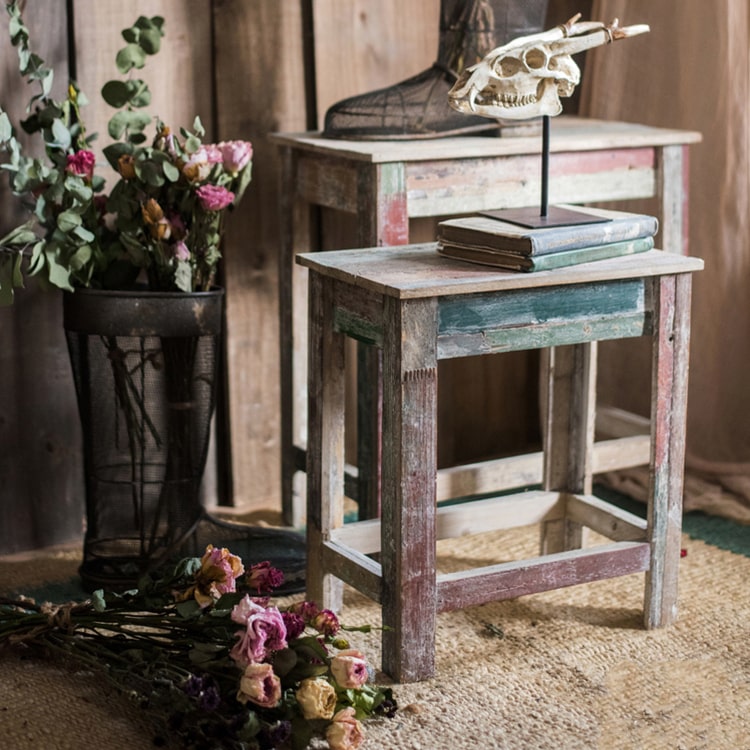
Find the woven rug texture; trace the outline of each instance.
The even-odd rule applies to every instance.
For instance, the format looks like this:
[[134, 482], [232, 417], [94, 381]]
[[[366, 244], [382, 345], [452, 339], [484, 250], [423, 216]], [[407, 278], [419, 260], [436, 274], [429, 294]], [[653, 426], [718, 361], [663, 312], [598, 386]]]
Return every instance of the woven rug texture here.
[[[680, 608], [678, 620], [670, 628], [648, 631], [642, 627], [643, 573], [441, 614], [438, 619], [437, 674], [432, 680], [394, 687], [400, 709], [395, 718], [367, 721], [365, 750], [490, 750], [750, 750], [750, 559], [684, 536], [680, 575]], [[22, 659], [7, 653], [0, 658], [0, 746], [9, 750], [102, 748], [106, 750], [139, 750], [153, 747], [151, 728], [135, 706], [91, 672], [72, 672], [52, 662]], [[537, 555], [538, 530], [525, 528], [439, 542], [440, 569], [446, 571]], [[0, 560], [0, 588], [6, 594], [59, 583], [61, 591], [76, 585], [77, 550]], [[347, 588], [340, 619], [349, 624], [380, 623], [378, 606], [358, 593]], [[377, 667], [380, 663], [380, 634], [354, 634], [351, 640]], [[603, 542], [593, 534], [590, 543]]]

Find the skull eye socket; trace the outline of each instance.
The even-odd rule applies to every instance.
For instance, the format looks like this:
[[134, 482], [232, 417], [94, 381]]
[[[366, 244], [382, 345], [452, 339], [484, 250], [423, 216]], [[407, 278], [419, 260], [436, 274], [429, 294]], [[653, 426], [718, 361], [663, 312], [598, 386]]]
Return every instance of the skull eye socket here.
[[524, 55], [524, 60], [529, 70], [540, 70], [545, 68], [547, 64], [547, 53], [541, 48], [535, 47], [526, 51]]
[[524, 68], [518, 59], [510, 57], [506, 57], [499, 60], [496, 60], [493, 66], [494, 71], [500, 78], [511, 78]]

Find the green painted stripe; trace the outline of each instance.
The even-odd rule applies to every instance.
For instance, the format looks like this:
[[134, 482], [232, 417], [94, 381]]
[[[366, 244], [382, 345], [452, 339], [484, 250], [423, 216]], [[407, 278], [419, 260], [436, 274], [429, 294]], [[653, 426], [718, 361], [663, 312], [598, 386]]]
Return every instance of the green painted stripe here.
[[602, 319], [585, 318], [572, 321], [547, 322], [537, 325], [531, 324], [520, 327], [500, 327], [479, 332], [442, 335], [438, 339], [438, 358], [443, 359], [484, 354], [497, 353], [633, 337], [644, 335], [650, 326], [649, 317], [644, 311], [639, 313], [623, 314]]
[[532, 325], [536, 326], [559, 321], [594, 320], [638, 313], [643, 314], [646, 308], [645, 279], [630, 279], [567, 286], [512, 290], [502, 294], [490, 293], [451, 296], [439, 299], [439, 336], [482, 332], [503, 327], [507, 328]]

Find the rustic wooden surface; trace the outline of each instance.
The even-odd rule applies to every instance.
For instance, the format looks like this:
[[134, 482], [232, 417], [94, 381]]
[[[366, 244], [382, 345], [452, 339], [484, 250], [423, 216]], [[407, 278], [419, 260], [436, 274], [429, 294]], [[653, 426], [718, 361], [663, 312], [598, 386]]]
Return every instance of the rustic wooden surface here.
[[[435, 618], [438, 612], [647, 570], [643, 616], [647, 628], [668, 625], [676, 616], [689, 329], [690, 273], [702, 269], [702, 260], [658, 251], [532, 275], [494, 273], [437, 255], [434, 244], [305, 254], [297, 260], [311, 271], [308, 478], [308, 587], [327, 604], [338, 604], [343, 580], [381, 603], [383, 616], [383, 669], [400, 683], [426, 679], [434, 673]], [[485, 354], [494, 349], [471, 335], [480, 328], [496, 349], [553, 347], [549, 358], [542, 491], [496, 496], [462, 506], [437, 508], [437, 359]], [[651, 485], [647, 523], [591, 495], [595, 456], [596, 342], [641, 334], [653, 338]], [[341, 366], [344, 333], [382, 348], [384, 404], [381, 518], [342, 525], [345, 417]], [[519, 525], [540, 522], [542, 534], [541, 556], [442, 575], [435, 573], [436, 539]], [[583, 545], [586, 526], [610, 537], [612, 543], [591, 548]], [[440, 345], [443, 336], [463, 338], [462, 347]], [[606, 294], [591, 294], [592, 282], [606, 284]], [[629, 327], [633, 316], [640, 320], [639, 330]]]
[[[189, 125], [199, 112], [211, 138], [250, 138], [255, 144], [254, 178], [241, 210], [233, 216], [225, 250], [225, 280], [228, 292], [226, 389], [218, 413], [214, 501], [232, 502], [245, 509], [280, 506], [280, 401], [278, 383], [278, 240], [287, 227], [279, 218], [281, 158], [267, 138], [271, 132], [297, 132], [320, 128], [326, 108], [339, 99], [399, 81], [431, 65], [437, 51], [439, 0], [388, 0], [375, 4], [362, 0], [304, 0], [300, 4], [267, 0], [166, 0], [158, 4], [137, 0], [126, 5], [74, 0], [78, 78], [91, 99], [87, 114], [92, 129], [102, 133], [109, 113], [98, 97], [98, 84], [113, 74], [112, 56], [121, 43], [119, 32], [140, 14], [165, 16], [167, 33], [162, 50], [144, 71], [155, 95], [151, 110], [171, 122]], [[28, 289], [13, 309], [1, 311], [0, 379], [8, 385], [0, 402], [2, 488], [0, 492], [0, 552], [11, 552], [73, 539], [80, 536], [83, 506], [77, 411], [60, 319], [59, 298]], [[518, 353], [500, 361], [489, 357], [440, 364], [440, 461], [468, 460], [537, 440], [535, 354]], [[26, 2], [26, 18], [42, 56], [56, 68], [58, 86], [65, 85], [68, 38], [65, 5], [57, 0]], [[18, 114], [29, 98], [16, 73], [15, 51], [4, 43], [0, 45], [0, 94], [3, 106]], [[349, 247], [358, 243], [359, 226], [352, 216], [324, 211], [318, 224], [322, 248]], [[589, 17], [591, 1], [550, 0], [548, 19], [554, 25], [578, 11]], [[421, 241], [434, 238], [433, 219], [410, 219], [409, 239]], [[10, 226], [18, 216], [16, 203], [0, 191], [0, 226]], [[485, 433], [475, 430], [476, 416], [490, 410], [501, 418]], [[304, 283], [289, 291], [304, 306]], [[453, 396], [457, 392], [469, 393], [458, 405]]]

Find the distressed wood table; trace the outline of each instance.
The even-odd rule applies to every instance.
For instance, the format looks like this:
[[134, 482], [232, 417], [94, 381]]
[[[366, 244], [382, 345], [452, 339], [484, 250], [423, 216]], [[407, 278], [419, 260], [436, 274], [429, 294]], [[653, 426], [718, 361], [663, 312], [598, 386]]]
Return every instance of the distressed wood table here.
[[[590, 581], [646, 571], [644, 621], [648, 628], [668, 625], [676, 615], [689, 339], [691, 274], [704, 266], [699, 259], [658, 251], [545, 272], [527, 274], [503, 272], [441, 257], [433, 244], [301, 254], [297, 261], [309, 269], [310, 304], [307, 472], [307, 597], [337, 611], [341, 606], [344, 581], [383, 606], [383, 670], [402, 683], [433, 676], [436, 618], [440, 612]], [[437, 505], [437, 362], [441, 359], [550, 347], [546, 394], [542, 489], [442, 506]], [[647, 521], [592, 496], [592, 474], [609, 446], [594, 442], [596, 350], [598, 340], [652, 336], [652, 368], [650, 476]], [[383, 402], [382, 517], [344, 525], [344, 356], [346, 336], [383, 351]], [[519, 561], [499, 561], [495, 565], [452, 574], [436, 574], [436, 539], [541, 523], [540, 557]], [[608, 544], [583, 547], [584, 528], [590, 528], [611, 540]]]
[[[282, 229], [279, 265], [282, 504], [287, 523], [302, 524], [304, 502], [293, 490], [294, 473], [304, 471], [306, 431], [305, 418], [305, 280], [293, 277], [295, 253], [321, 249], [311, 246], [309, 207], [318, 205], [357, 215], [357, 247], [408, 244], [410, 218], [449, 216], [486, 210], [538, 205], [540, 197], [540, 135], [495, 138], [465, 137], [418, 141], [351, 141], [327, 139], [316, 133], [272, 134], [283, 161], [281, 193]], [[657, 197], [660, 204], [660, 247], [673, 252], [686, 251], [688, 145], [700, 141], [700, 133], [618, 122], [609, 122], [564, 116], [556, 118], [552, 126], [549, 197], [552, 202], [589, 203]], [[376, 429], [378, 404], [370, 389], [361, 388], [361, 412], [358, 446], [360, 512], [367, 516], [376, 515], [379, 489], [374, 478], [380, 459]], [[643, 440], [631, 459], [622, 453], [623, 466], [636, 465], [643, 460]], [[477, 476], [475, 472], [460, 477], [455, 472], [452, 480], [469, 486]], [[377, 372], [377, 365], [362, 354], [363, 371]]]

